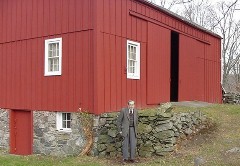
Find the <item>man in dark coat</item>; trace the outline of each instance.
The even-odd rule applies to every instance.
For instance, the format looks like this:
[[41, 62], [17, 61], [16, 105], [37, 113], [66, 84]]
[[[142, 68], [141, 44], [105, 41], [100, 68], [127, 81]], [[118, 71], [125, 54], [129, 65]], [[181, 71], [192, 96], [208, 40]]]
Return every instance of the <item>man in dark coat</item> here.
[[[122, 147], [123, 157], [123, 162], [135, 162], [135, 157], [137, 138], [137, 133], [138, 115], [137, 111], [135, 108], [135, 104], [133, 100], [129, 100], [131, 101], [128, 101], [128, 108], [123, 108], [121, 111], [119, 116], [118, 117], [117, 124], [119, 133], [122, 135], [123, 139]], [[129, 155], [130, 153], [130, 157]]]

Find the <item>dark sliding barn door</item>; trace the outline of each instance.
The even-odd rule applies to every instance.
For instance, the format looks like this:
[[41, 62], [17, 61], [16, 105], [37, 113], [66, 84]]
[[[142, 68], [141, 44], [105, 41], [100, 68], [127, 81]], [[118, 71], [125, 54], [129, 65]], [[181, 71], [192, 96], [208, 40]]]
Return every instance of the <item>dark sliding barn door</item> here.
[[179, 77], [179, 34], [177, 32], [173, 32], [172, 30], [171, 35], [171, 74], [170, 91], [170, 101], [178, 102], [178, 95]]

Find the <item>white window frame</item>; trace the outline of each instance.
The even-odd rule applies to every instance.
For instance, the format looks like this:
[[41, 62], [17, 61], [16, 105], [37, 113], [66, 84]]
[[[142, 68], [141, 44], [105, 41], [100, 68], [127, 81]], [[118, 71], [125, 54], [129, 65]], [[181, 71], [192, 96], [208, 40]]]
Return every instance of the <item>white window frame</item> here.
[[[72, 114], [68, 112], [57, 112], [56, 117], [56, 127], [58, 131], [69, 132], [73, 131], [71, 129], [71, 122], [72, 116], [71, 118]], [[71, 119], [67, 121], [70, 121], [70, 128], [64, 128], [63, 125], [63, 114], [65, 113], [70, 114]]]
[[[133, 41], [129, 40], [127, 40], [127, 70], [126, 68], [127, 72], [127, 78], [130, 79], [140, 79], [140, 43], [138, 42]], [[129, 70], [129, 46], [135, 46], [136, 48], [136, 59], [134, 73], [131, 73]]]
[[[55, 38], [53, 39], [49, 39], [45, 40], [45, 65], [44, 76], [52, 76], [61, 75], [62, 73], [62, 38]], [[49, 71], [49, 44], [53, 44], [54, 43], [58, 43], [59, 45], [59, 62], [58, 60], [59, 70], [57, 71]]]

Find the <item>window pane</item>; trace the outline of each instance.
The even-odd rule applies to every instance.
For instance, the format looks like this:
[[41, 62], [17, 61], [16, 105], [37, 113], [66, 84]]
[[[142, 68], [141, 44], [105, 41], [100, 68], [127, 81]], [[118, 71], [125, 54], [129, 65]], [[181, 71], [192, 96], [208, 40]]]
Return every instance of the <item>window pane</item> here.
[[52, 52], [52, 57], [55, 57], [56, 56], [56, 52], [55, 48]]
[[131, 51], [129, 54], [129, 58], [128, 56], [129, 60], [131, 60]]
[[133, 60], [136, 60], [136, 53], [134, 53], [133, 56]]
[[[57, 55], [56, 56], [59, 57], [59, 48], [57, 49]], [[59, 46], [58, 46], [59, 47]]]
[[129, 67], [128, 70], [129, 73], [132, 73], [132, 67]]
[[54, 71], [59, 71], [59, 58], [54, 58]]
[[72, 121], [67, 121], [67, 128], [71, 128], [71, 123], [70, 122]]
[[66, 113], [62, 113], [62, 118], [64, 122], [66, 119]]
[[52, 44], [49, 44], [49, 51], [52, 51]]
[[62, 128], [66, 128], [66, 121], [63, 121], [62, 124]]
[[59, 52], [59, 43], [56, 43], [57, 45], [56, 51]]
[[52, 50], [55, 51], [56, 49], [56, 43], [52, 43], [51, 46], [52, 44]]
[[71, 120], [71, 113], [67, 113], [67, 120]]
[[130, 63], [130, 67], [134, 66], [133, 65], [133, 61], [131, 59]]
[[131, 53], [135, 52], [133, 50], [133, 46], [131, 46]]
[[53, 71], [53, 59], [49, 59], [48, 62], [48, 71]]
[[52, 57], [52, 50], [49, 50], [48, 53], [48, 57]]

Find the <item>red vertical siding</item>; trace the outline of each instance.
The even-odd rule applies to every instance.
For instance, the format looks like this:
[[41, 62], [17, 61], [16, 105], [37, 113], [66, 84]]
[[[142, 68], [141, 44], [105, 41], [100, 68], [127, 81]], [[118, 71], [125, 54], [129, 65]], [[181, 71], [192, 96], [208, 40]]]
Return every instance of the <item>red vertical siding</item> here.
[[[67, 1], [65, 0], [25, 0], [21, 1], [13, 0], [7, 1], [0, 1], [0, 37], [0, 58], [1, 62], [0, 73], [0, 78], [3, 82], [0, 88], [1, 94], [0, 107], [5, 108], [39, 110], [50, 110], [75, 111], [81, 107], [89, 110], [93, 112], [93, 52], [91, 51], [93, 47], [92, 38], [92, 23], [88, 23], [93, 17], [91, 9], [92, 2], [85, 0], [80, 2], [76, 0]], [[63, 53], [62, 76], [44, 77], [44, 45], [45, 39], [53, 38], [62, 36], [63, 44]]]
[[32, 36], [32, 29], [33, 19], [32, 14], [33, 16], [33, 9], [32, 11], [33, 7], [33, 1], [26, 1], [26, 36], [24, 37], [29, 38], [33, 37]]
[[115, 74], [116, 80], [116, 107], [115, 109], [121, 108], [122, 104], [122, 96], [118, 94], [122, 94], [122, 79], [121, 74], [122, 76], [122, 70], [121, 66], [122, 62], [122, 57], [121, 59], [122, 55], [121, 45], [122, 41], [121, 43], [121, 37], [118, 37], [117, 35], [116, 40], [116, 63], [115, 61], [116, 65], [116, 76]]
[[[190, 100], [195, 100], [211, 102], [216, 103], [221, 103], [220, 84], [220, 60], [218, 60], [218, 56], [219, 52], [218, 51], [214, 51], [219, 43], [217, 40], [212, 40], [210, 45], [202, 43], [188, 37], [181, 35], [180, 38], [180, 46], [179, 79], [179, 101]], [[191, 43], [191, 47], [187, 46]]]
[[194, 68], [193, 61], [195, 57], [193, 53], [194, 51], [193, 47], [189, 48], [188, 43], [192, 45], [193, 45], [194, 41], [194, 39], [189, 38], [185, 36], [180, 35], [179, 40], [180, 45], [179, 48], [180, 48], [179, 53], [179, 97], [179, 101], [190, 100], [192, 100], [193, 97], [191, 96], [196, 92], [192, 92], [193, 86], [195, 86], [191, 83], [194, 78], [194, 72], [193, 74]]
[[[126, 106], [127, 101], [130, 99], [137, 100], [137, 106], [140, 107], [146, 105], [141, 102], [146, 100], [146, 74], [141, 75], [141, 80], [132, 80], [126, 78], [126, 48], [127, 40], [131, 40], [136, 41], [141, 43], [141, 73], [146, 73], [146, 48], [147, 34], [147, 25], [146, 21], [140, 20], [136, 18], [129, 16], [129, 11], [132, 7], [135, 10], [142, 10], [141, 6], [137, 6], [137, 4], [127, 0], [117, 1], [103, 0], [101, 1], [97, 1], [97, 12], [101, 16], [96, 23], [99, 28], [99, 34], [96, 34], [97, 40], [97, 57], [99, 65], [103, 65], [104, 67], [99, 66], [94, 69], [98, 72], [96, 79], [101, 77], [103, 78], [96, 87], [97, 94], [99, 94], [97, 105], [98, 105], [101, 112], [106, 111], [106, 112], [119, 110], [121, 107]], [[105, 10], [109, 8], [110, 6], [110, 10]]]
[[52, 35], [71, 32], [92, 29], [93, 24], [91, 22], [93, 16], [92, 11], [92, 0], [89, 1], [85, 0], [80, 1], [76, 0], [20, 0], [22, 1], [14, 0], [10, 0], [6, 1], [0, 1], [0, 11], [1, 15], [0, 20], [0, 24], [1, 32], [5, 32], [0, 34], [0, 42], [8, 42], [12, 41], [32, 38]]
[[3, 39], [3, 32], [2, 34], [3, 30], [3, 1], [0, 1], [0, 43], [2, 43]]
[[162, 102], [165, 102], [170, 100], [170, 88], [169, 84], [170, 78], [170, 42], [171, 44], [170, 37], [170, 31], [164, 28], [158, 26], [154, 24], [149, 23], [148, 26], [148, 36], [147, 69], [147, 104], [158, 104]]
[[[38, 27], [38, 11], [37, 13], [38, 9], [38, 0], [33, 0], [32, 9], [32, 14], [31, 12], [32, 17], [31, 30], [32, 30], [31, 37], [35, 38], [37, 37]], [[34, 11], [36, 12], [33, 12]]]

